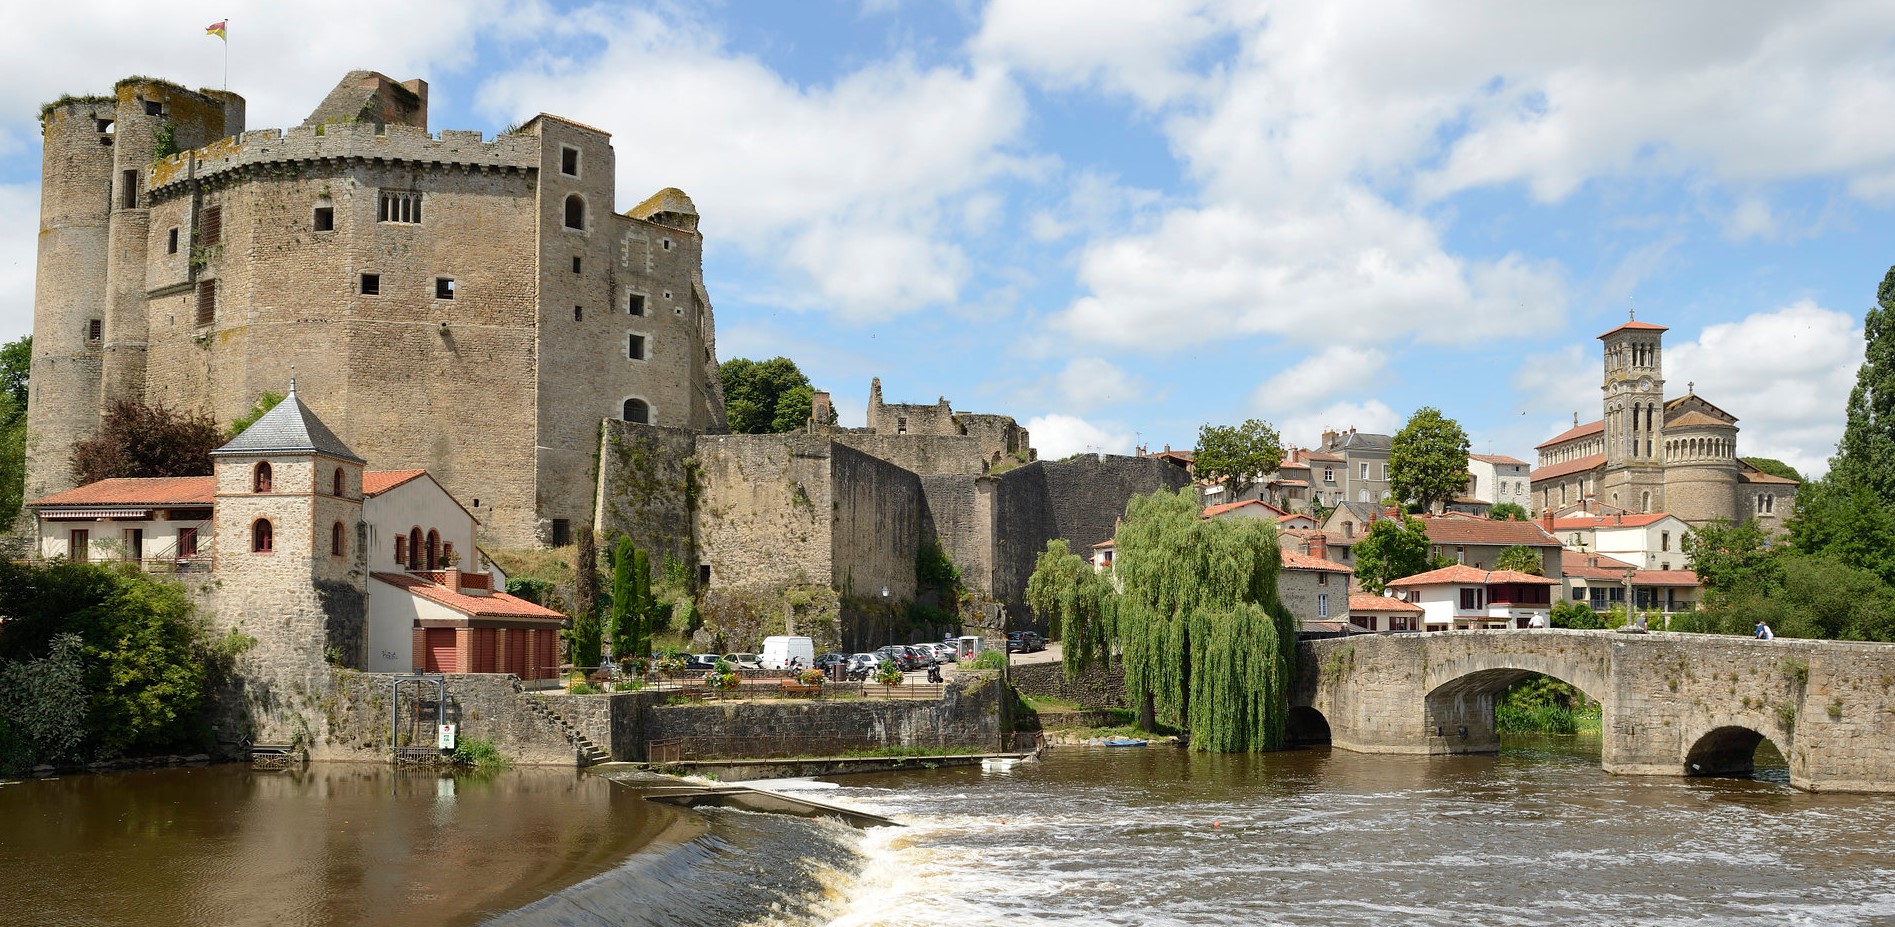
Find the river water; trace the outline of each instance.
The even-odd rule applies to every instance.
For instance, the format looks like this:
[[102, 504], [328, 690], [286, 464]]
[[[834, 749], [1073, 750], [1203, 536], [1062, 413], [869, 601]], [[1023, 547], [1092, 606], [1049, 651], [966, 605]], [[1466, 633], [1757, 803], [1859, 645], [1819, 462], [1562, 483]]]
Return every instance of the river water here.
[[894, 773], [775, 785], [892, 816], [907, 826], [858, 832], [834, 823], [732, 811], [682, 812], [643, 801], [636, 779], [527, 769], [475, 781], [406, 776], [379, 769], [325, 768], [293, 775], [221, 768], [89, 776], [0, 786], [0, 924], [283, 924], [718, 925], [874, 927], [901, 925], [1750, 925], [1895, 925], [1895, 796], [1818, 795], [1792, 790], [1781, 767], [1761, 769], [1757, 781], [1610, 777], [1599, 769], [1596, 739], [1513, 740], [1499, 757], [1370, 756], [1318, 749], [1257, 756], [1194, 755], [1172, 748], [1055, 748], [1043, 762]]

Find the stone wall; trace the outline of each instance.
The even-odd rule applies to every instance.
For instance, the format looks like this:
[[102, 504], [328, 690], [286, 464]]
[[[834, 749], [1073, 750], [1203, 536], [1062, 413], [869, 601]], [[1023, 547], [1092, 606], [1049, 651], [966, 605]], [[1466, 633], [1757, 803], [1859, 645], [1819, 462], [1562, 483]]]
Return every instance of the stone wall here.
[[[651, 708], [646, 730], [652, 740], [682, 737], [723, 738], [735, 746], [752, 739], [797, 738], [815, 755], [892, 746], [919, 748], [953, 746], [1005, 749], [1001, 724], [1003, 684], [996, 678], [986, 677], [951, 684], [940, 700], [833, 700], [736, 702]], [[745, 755], [738, 748], [727, 755]]]
[[842, 432], [832, 434], [837, 443], [889, 462], [922, 476], [953, 474], [977, 475], [986, 472], [989, 466], [984, 460], [982, 443], [979, 437], [962, 435], [904, 434], [868, 434], [857, 432]]
[[760, 590], [779, 589], [786, 585], [827, 584], [833, 578], [831, 444], [827, 438], [791, 435], [701, 436], [696, 443], [702, 492], [694, 519], [702, 560], [711, 566], [711, 588]]
[[692, 512], [695, 501], [695, 432], [689, 429], [605, 420], [603, 424], [599, 454], [598, 508], [595, 528], [602, 545], [616, 535], [626, 535], [652, 558], [654, 575], [658, 574], [667, 554], [694, 571], [698, 560], [692, 530]]
[[920, 532], [923, 539], [935, 541], [960, 573], [963, 587], [978, 594], [992, 595], [994, 567], [994, 496], [998, 482], [996, 478], [959, 475], [924, 476], [920, 478], [924, 507]]
[[1008, 667], [1011, 684], [1022, 695], [1071, 701], [1083, 708], [1131, 708], [1126, 695], [1123, 663], [1092, 664], [1071, 681], [1065, 680], [1062, 664], [1054, 663], [1018, 664]]
[[838, 444], [831, 447], [830, 539], [832, 544], [831, 583], [844, 597], [871, 596], [903, 602], [913, 600], [916, 590], [916, 566], [922, 519], [922, 488], [919, 478], [905, 469]]

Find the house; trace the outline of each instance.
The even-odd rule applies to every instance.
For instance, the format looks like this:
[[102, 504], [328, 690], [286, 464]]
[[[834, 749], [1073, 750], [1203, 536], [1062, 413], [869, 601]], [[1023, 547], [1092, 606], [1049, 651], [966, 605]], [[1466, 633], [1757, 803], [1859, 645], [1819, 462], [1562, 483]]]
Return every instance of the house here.
[[1251, 518], [1274, 521], [1288, 514], [1283, 510], [1267, 503], [1253, 499], [1241, 501], [1216, 504], [1205, 507], [1202, 513], [1203, 518]]
[[1634, 513], [1594, 514], [1582, 512], [1560, 516], [1544, 515], [1541, 521], [1569, 551], [1603, 554], [1630, 563], [1640, 569], [1667, 571], [1686, 565], [1681, 543], [1690, 526], [1681, 519], [1668, 513]]
[[1532, 502], [1531, 481], [1531, 465], [1525, 461], [1505, 455], [1485, 454], [1470, 454], [1468, 467], [1471, 479], [1466, 496], [1482, 501], [1489, 506], [1510, 503], [1521, 506], [1523, 510], [1529, 510]]
[[1303, 625], [1318, 622], [1337, 621], [1348, 617], [1349, 590], [1352, 573], [1351, 567], [1315, 556], [1281, 549], [1282, 568], [1278, 575], [1278, 598]]
[[[315, 650], [325, 661], [372, 672], [508, 672], [530, 682], [558, 676], [561, 614], [497, 590], [494, 574], [480, 568], [474, 516], [425, 470], [372, 471], [303, 404], [292, 383], [286, 399], [212, 454], [213, 476], [102, 480], [29, 503], [37, 521], [40, 557], [129, 560], [152, 572], [204, 574], [218, 592], [206, 601], [225, 624], [266, 641], [262, 649]], [[323, 630], [278, 627], [272, 616], [294, 610], [284, 603], [319, 603], [310, 613], [322, 616]]]
[[1404, 601], [1422, 607], [1425, 631], [1522, 628], [1549, 623], [1552, 589], [1559, 586], [1561, 581], [1514, 571], [1490, 570], [1459, 564], [1389, 582], [1388, 588]]
[[1291, 447], [1275, 472], [1263, 481], [1263, 498], [1288, 512], [1302, 512], [1308, 510], [1310, 501], [1310, 483], [1311, 467], [1299, 448]]
[[1279, 532], [1290, 530], [1313, 530], [1317, 529], [1317, 523], [1313, 517], [1303, 512], [1293, 512], [1278, 516], [1277, 521]]
[[1386, 631], [1422, 631], [1422, 617], [1425, 610], [1420, 606], [1391, 597], [1360, 593], [1354, 593], [1349, 596], [1349, 623], [1358, 629], [1375, 632]]
[[1392, 451], [1392, 437], [1387, 435], [1360, 433], [1351, 428], [1342, 432], [1324, 431], [1321, 450], [1324, 454], [1335, 456], [1341, 463], [1341, 484], [1330, 504], [1346, 501], [1375, 505], [1390, 495], [1389, 461]]
[[1337, 506], [1347, 498], [1344, 493], [1347, 480], [1345, 459], [1342, 455], [1323, 451], [1308, 451], [1301, 456], [1309, 468], [1308, 490], [1311, 504], [1327, 507]]
[[1690, 570], [1640, 569], [1632, 562], [1597, 553], [1586, 553], [1569, 550], [1562, 555], [1562, 598], [1586, 604], [1597, 612], [1623, 607], [1629, 589], [1637, 609], [1656, 609], [1666, 614], [1695, 610], [1701, 598], [1702, 586], [1696, 573]]
[[1112, 569], [1115, 550], [1115, 539], [1108, 539], [1092, 546], [1092, 551], [1090, 562], [1095, 571], [1108, 571]]
[[1500, 553], [1509, 547], [1522, 546], [1532, 549], [1540, 555], [1544, 574], [1557, 580], [1559, 575], [1561, 544], [1538, 523], [1528, 521], [1496, 520], [1454, 513], [1416, 516], [1424, 525], [1431, 543], [1430, 556], [1449, 558], [1455, 563], [1488, 570], [1497, 564]]

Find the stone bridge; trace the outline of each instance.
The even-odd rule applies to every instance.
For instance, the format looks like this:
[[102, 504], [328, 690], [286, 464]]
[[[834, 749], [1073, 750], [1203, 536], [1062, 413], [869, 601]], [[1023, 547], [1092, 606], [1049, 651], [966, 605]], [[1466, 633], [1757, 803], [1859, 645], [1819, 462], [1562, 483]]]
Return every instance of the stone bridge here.
[[1365, 635], [1306, 642], [1300, 646], [1297, 685], [1291, 696], [1291, 736], [1304, 742], [1328, 738], [1335, 747], [1358, 752], [1438, 754], [1491, 753], [1500, 749], [1494, 725], [1494, 699], [1508, 685], [1537, 672], [1572, 684], [1602, 705], [1602, 766], [1611, 773], [1641, 775], [1742, 775], [1751, 772], [1753, 751], [1768, 738], [1788, 760], [1792, 785], [1818, 791], [1895, 792], [1895, 645], [1781, 639], [1765, 641], [1714, 635], [1555, 630], [1511, 630]]

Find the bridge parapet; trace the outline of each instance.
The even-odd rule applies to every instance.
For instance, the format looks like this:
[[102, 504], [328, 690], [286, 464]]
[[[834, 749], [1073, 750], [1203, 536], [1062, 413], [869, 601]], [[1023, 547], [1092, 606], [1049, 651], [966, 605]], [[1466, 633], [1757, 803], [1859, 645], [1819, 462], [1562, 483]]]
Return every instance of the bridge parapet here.
[[1304, 643], [1293, 705], [1312, 708], [1326, 719], [1334, 747], [1361, 752], [1444, 754], [1497, 752], [1500, 744], [1493, 722], [1493, 699], [1508, 686], [1533, 672], [1571, 683], [1603, 705], [1602, 762], [1607, 771], [1624, 774], [1681, 775], [1749, 772], [1750, 752], [1766, 737], [1789, 759], [1792, 784], [1810, 790], [1895, 792], [1895, 645], [1793, 640], [1760, 641], [1716, 635], [1549, 630], [1509, 630], [1355, 636]]

